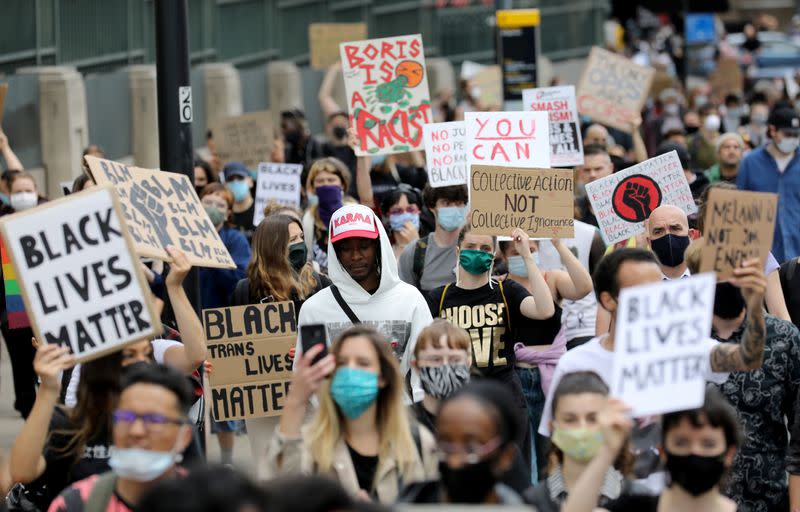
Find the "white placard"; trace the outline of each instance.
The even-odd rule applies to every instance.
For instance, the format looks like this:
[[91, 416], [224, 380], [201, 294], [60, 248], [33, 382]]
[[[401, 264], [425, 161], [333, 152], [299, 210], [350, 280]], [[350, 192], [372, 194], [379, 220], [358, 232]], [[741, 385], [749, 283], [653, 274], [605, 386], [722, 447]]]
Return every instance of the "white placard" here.
[[423, 130], [428, 176], [431, 187], [439, 187], [466, 184], [468, 180], [466, 163], [467, 157], [465, 149], [465, 140], [466, 136], [465, 125], [464, 121], [456, 121], [443, 123], [427, 124], [423, 126]]
[[538, 168], [550, 168], [549, 125], [547, 112], [466, 112], [465, 116], [466, 134], [467, 164], [468, 169], [473, 165], [478, 164], [509, 167]]
[[689, 215], [696, 212], [697, 208], [676, 151], [672, 151], [585, 185], [586, 193], [596, 216], [601, 233], [606, 244], [616, 243], [645, 232], [644, 222], [655, 208], [663, 204], [673, 205], [682, 209]]
[[137, 259], [133, 255], [133, 245], [126, 228], [121, 222], [120, 208], [111, 187], [96, 187], [21, 213], [5, 217], [0, 223], [4, 240], [12, 260], [23, 297], [37, 339], [44, 343], [56, 343], [70, 347], [73, 354], [82, 362], [118, 349], [131, 342], [151, 337], [161, 332], [161, 325], [149, 299], [149, 291]]
[[272, 201], [285, 206], [300, 208], [300, 178], [303, 168], [302, 164], [260, 163], [258, 169], [254, 217], [253, 225], [257, 226], [263, 219], [263, 211], [267, 204]]
[[616, 322], [614, 361], [610, 391], [612, 396], [619, 398], [632, 408], [635, 418], [700, 407], [703, 403], [706, 378], [710, 365], [708, 343], [711, 327], [716, 278], [712, 272], [620, 290]]
[[567, 167], [579, 165], [583, 165], [584, 161], [580, 122], [577, 111], [574, 85], [529, 89], [523, 90], [523, 110], [548, 112], [550, 127], [550, 148], [551, 166], [556, 167]]

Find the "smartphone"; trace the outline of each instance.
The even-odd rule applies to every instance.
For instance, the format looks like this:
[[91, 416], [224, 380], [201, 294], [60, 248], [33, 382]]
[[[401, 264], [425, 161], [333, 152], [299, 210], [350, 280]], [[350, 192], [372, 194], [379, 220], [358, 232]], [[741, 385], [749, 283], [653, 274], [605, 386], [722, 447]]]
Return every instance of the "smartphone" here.
[[302, 343], [302, 349], [303, 353], [307, 352], [314, 346], [321, 343], [323, 346], [323, 350], [313, 358], [312, 364], [316, 364], [317, 362], [328, 354], [328, 350], [326, 336], [326, 329], [324, 324], [312, 324], [300, 326], [300, 331]]

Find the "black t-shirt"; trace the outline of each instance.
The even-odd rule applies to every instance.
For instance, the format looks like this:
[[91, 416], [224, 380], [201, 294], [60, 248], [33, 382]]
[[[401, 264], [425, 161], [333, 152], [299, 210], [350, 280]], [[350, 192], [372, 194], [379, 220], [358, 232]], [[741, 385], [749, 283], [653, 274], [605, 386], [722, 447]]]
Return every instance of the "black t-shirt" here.
[[238, 213], [234, 212], [232, 216], [232, 220], [235, 227], [239, 229], [246, 237], [249, 243], [251, 241], [255, 227], [253, 224], [255, 208], [255, 200], [248, 209]]
[[621, 496], [616, 500], [604, 506], [609, 512], [657, 512], [660, 497], [658, 496], [630, 494]]
[[792, 321], [796, 326], [800, 327], [800, 257], [798, 257], [783, 263], [780, 267], [779, 274], [784, 296], [785, 302]]
[[515, 358], [512, 335], [508, 330], [509, 324], [512, 331], [521, 320], [520, 306], [523, 300], [531, 294], [523, 287], [512, 281], [488, 284], [476, 289], [468, 290], [460, 288], [454, 284], [448, 285], [443, 301], [442, 297], [445, 287], [440, 287], [431, 291], [428, 296], [429, 306], [434, 317], [442, 317], [454, 324], [465, 329], [470, 335], [472, 343], [472, 354], [473, 364], [478, 371], [485, 376], [504, 378], [509, 373], [513, 373]]
[[[421, 167], [413, 167], [400, 165], [396, 165], [397, 174], [400, 180], [399, 183], [392, 173], [372, 170], [370, 174], [375, 205], [380, 206], [383, 199], [387, 194], [399, 186], [400, 183], [404, 183], [420, 190], [423, 190], [428, 180], [426, 170]], [[385, 215], [388, 212], [381, 212]]]
[[541, 320], [530, 319], [521, 314], [519, 322], [513, 326], [513, 339], [514, 343], [522, 343], [527, 346], [546, 346], [552, 344], [562, 327], [561, 321], [562, 309], [558, 304], [554, 304], [555, 308], [555, 312], [553, 316], [547, 319]]
[[359, 453], [347, 444], [347, 447], [350, 454], [360, 488], [371, 494], [378, 463], [378, 456], [365, 456]]

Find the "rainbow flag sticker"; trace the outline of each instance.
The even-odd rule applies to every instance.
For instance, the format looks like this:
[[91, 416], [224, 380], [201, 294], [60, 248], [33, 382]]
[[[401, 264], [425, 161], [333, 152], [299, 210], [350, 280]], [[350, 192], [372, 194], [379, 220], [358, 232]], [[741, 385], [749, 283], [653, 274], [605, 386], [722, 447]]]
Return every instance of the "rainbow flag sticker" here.
[[30, 327], [30, 322], [25, 311], [24, 303], [16, 276], [10, 257], [7, 252], [4, 244], [0, 239], [0, 258], [2, 262], [3, 282], [5, 293], [6, 306], [9, 328], [13, 329]]

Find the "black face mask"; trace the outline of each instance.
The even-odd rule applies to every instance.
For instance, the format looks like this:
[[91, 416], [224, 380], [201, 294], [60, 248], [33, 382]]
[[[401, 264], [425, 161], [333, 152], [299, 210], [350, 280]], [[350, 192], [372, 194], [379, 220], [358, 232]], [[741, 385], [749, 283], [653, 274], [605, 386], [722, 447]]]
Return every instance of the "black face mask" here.
[[699, 126], [686, 126], [685, 129], [687, 135], [691, 135], [697, 133], [699, 130]]
[[194, 187], [198, 196], [199, 197], [200, 197], [205, 186], [196, 186]]
[[685, 250], [689, 246], [691, 241], [688, 235], [683, 236], [668, 234], [650, 242], [651, 248], [656, 255], [661, 264], [667, 267], [677, 267], [683, 263]]
[[335, 139], [344, 139], [347, 135], [347, 130], [344, 126], [337, 125], [332, 129], [332, 133]]
[[692, 454], [683, 456], [676, 455], [666, 452], [666, 468], [670, 476], [671, 484], [677, 484], [694, 496], [698, 496], [707, 492], [719, 483], [725, 470], [724, 461], [724, 454], [709, 457]]
[[729, 283], [717, 283], [716, 288], [713, 312], [717, 317], [728, 320], [736, 318], [740, 315], [746, 304], [740, 289]]
[[473, 464], [465, 464], [458, 468], [452, 468], [444, 461], [439, 462], [439, 468], [441, 479], [450, 502], [457, 503], [477, 504], [483, 502], [496, 483], [497, 479], [492, 468], [494, 461], [492, 457]]

